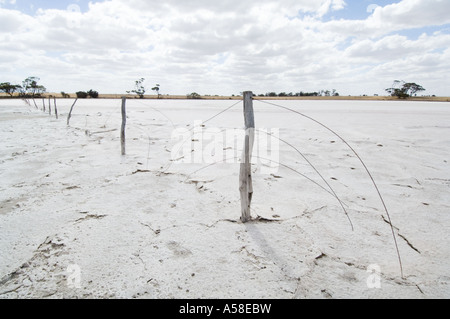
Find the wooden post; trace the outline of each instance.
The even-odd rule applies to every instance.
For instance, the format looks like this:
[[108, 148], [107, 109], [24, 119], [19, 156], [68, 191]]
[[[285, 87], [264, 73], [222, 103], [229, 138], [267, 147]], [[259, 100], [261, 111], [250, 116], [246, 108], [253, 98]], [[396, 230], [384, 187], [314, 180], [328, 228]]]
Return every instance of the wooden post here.
[[48, 98], [49, 106], [49, 114], [51, 117], [51, 97]]
[[43, 106], [43, 112], [47, 111], [46, 110], [45, 103], [45, 98], [42, 98]]
[[122, 117], [121, 136], [121, 152], [122, 156], [126, 155], [126, 141], [125, 137], [126, 119], [126, 97], [122, 97]]
[[244, 92], [244, 101], [245, 133], [245, 142], [242, 159], [240, 167], [240, 187], [239, 187], [241, 199], [241, 210], [242, 212], [241, 221], [245, 223], [251, 220], [251, 214], [250, 210], [253, 194], [251, 163], [252, 153], [255, 135], [255, 126], [253, 104], [253, 92]]
[[56, 97], [54, 97], [54, 103], [55, 111], [56, 119], [58, 119], [58, 112], [56, 102]]
[[70, 121], [73, 109], [78, 99], [79, 98], [76, 98], [72, 106], [71, 107], [67, 120], [67, 126], [69, 126]]

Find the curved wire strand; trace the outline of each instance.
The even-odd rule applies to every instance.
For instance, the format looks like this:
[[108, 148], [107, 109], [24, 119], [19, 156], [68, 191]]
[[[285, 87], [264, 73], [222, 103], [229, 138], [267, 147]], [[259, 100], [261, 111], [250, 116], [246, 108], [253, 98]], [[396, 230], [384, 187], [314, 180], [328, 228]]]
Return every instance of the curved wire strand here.
[[[309, 177], [305, 175], [297, 170], [285, 164], [266, 158], [259, 156], [253, 155], [252, 157], [259, 159], [265, 160], [275, 164], [277, 164], [286, 168], [298, 174], [316, 185], [329, 194], [333, 197], [339, 200], [336, 196], [336, 195], [331, 192], [323, 186]], [[187, 182], [191, 177], [193, 175], [197, 174], [197, 173], [216, 165], [220, 164], [221, 163], [225, 163], [230, 160], [233, 160], [240, 159], [240, 156], [234, 156], [236, 157], [232, 157], [218, 161], [215, 162], [207, 165], [191, 173], [186, 177], [185, 182]]]
[[[243, 101], [240, 100], [229, 107], [228, 107], [217, 114], [204, 121], [203, 121], [201, 125], [203, 125], [207, 123], [224, 113], [230, 110]], [[176, 152], [176, 154], [178, 154], [187, 141], [192, 138], [192, 134], [188, 136], [190, 137], [184, 139], [182, 143], [179, 147]], [[173, 162], [169, 162], [167, 165], [167, 167], [160, 173], [164, 173], [172, 167]], [[194, 125], [191, 129], [186, 132], [189, 133], [191, 132], [198, 127], [200, 127], [198, 125]]]
[[352, 221], [346, 209], [345, 208], [343, 203], [329, 183], [328, 183], [324, 177], [310, 160], [297, 148], [288, 142], [278, 137], [272, 135], [267, 132], [260, 130], [257, 131], [262, 132], [263, 132], [272, 137], [276, 138], [280, 141], [284, 143], [294, 149], [313, 169], [327, 186], [333, 194], [336, 199], [337, 199], [347, 218], [351, 226], [352, 230], [353, 232], [354, 230], [354, 226]]
[[137, 100], [133, 100], [139, 104], [143, 105], [150, 108], [150, 109], [154, 110], [154, 111], [159, 113], [169, 121], [174, 128], [176, 127], [172, 120], [165, 114], [161, 111], [147, 104], [143, 103], [144, 102]]
[[340, 139], [354, 154], [359, 160], [363, 166], [371, 180], [373, 185], [376, 190], [386, 213], [391, 229], [399, 262], [400, 266], [401, 274], [402, 278], [404, 277], [402, 259], [399, 250], [398, 243], [396, 238], [393, 224], [386, 204], [377, 185], [373, 176], [370, 172], [367, 166], [360, 156], [355, 150], [343, 137], [326, 125], [315, 119], [305, 114], [288, 107], [287, 107], [270, 102], [255, 99], [255, 100], [265, 104], [271, 105], [280, 108], [284, 109], [297, 114], [316, 123], [324, 128]]

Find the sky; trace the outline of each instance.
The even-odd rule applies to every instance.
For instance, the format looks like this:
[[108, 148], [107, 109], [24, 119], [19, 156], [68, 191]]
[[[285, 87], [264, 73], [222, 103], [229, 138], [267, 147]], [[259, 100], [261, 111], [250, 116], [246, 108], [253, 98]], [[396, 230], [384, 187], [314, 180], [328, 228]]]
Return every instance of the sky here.
[[70, 92], [94, 90], [104, 93], [122, 94], [132, 89], [136, 80], [142, 78], [149, 94], [154, 94], [150, 89], [160, 83], [160, 94], [185, 95], [193, 92], [212, 95], [230, 95], [249, 90], [257, 94], [272, 92], [311, 92], [334, 89], [342, 95], [386, 95], [385, 89], [391, 87], [395, 80], [418, 83], [426, 89], [425, 95], [450, 96], [450, 0], [232, 0], [222, 1], [200, 0], [107, 0], [103, 1], [65, 0], [54, 1], [0, 0], [0, 82], [19, 84], [28, 76], [36, 76], [49, 92]]

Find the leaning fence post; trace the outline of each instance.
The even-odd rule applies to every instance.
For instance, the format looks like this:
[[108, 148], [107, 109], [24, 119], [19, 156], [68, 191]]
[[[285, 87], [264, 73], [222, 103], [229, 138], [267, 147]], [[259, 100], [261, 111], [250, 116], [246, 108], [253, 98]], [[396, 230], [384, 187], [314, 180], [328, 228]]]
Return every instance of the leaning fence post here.
[[51, 117], [51, 99], [50, 95], [48, 99], [49, 105], [49, 114]]
[[121, 136], [121, 152], [122, 156], [126, 155], [126, 148], [125, 141], [126, 143], [125, 137], [126, 119], [126, 97], [122, 97], [122, 117]]
[[72, 106], [71, 107], [70, 111], [68, 115], [67, 122], [67, 126], [69, 126], [71, 117], [72, 116], [72, 112], [74, 107], [77, 102], [78, 98], [76, 98]]
[[250, 210], [253, 193], [251, 165], [252, 152], [254, 143], [255, 133], [255, 126], [253, 104], [253, 92], [244, 92], [244, 106], [245, 128], [245, 142], [242, 160], [240, 166], [240, 187], [239, 187], [241, 199], [241, 210], [242, 212], [241, 221], [245, 223], [251, 220], [251, 214]]

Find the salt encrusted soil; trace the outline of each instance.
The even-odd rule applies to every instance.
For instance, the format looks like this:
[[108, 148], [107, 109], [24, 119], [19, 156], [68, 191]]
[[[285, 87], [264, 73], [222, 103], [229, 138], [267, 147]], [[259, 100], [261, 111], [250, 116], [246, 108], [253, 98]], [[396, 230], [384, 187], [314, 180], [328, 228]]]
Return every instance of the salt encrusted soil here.
[[[195, 123], [208, 120], [237, 101], [127, 101], [127, 156], [120, 155], [120, 100], [78, 100], [69, 128], [65, 120], [73, 100], [58, 100], [59, 120], [19, 100], [1, 100], [0, 106], [0, 298], [450, 298], [450, 108], [447, 103], [358, 101], [286, 101], [278, 102], [323, 122], [341, 135], [354, 147], [374, 176], [390, 213], [403, 264], [404, 278], [402, 278], [388, 217], [372, 184], [361, 164], [343, 142], [321, 126], [285, 109], [255, 101], [256, 124], [259, 129], [278, 129], [280, 141], [277, 163], [254, 163], [252, 215], [259, 220], [245, 224], [240, 223], [239, 164], [171, 163], [177, 128], [199, 133], [209, 129], [220, 131], [243, 128], [242, 105], [238, 105], [204, 124], [203, 131], [196, 130]], [[299, 173], [322, 185], [322, 181], [297, 151], [307, 157], [322, 174], [345, 205], [355, 230], [335, 198]], [[198, 154], [199, 135], [187, 142]], [[378, 275], [373, 269], [380, 269], [380, 288], [373, 288]]]

